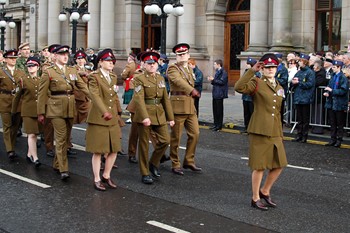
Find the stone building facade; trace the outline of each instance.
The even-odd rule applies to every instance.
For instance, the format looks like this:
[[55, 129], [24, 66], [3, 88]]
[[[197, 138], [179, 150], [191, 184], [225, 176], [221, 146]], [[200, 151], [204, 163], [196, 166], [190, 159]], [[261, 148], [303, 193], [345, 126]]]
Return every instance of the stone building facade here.
[[[244, 69], [245, 59], [249, 56], [258, 57], [267, 52], [279, 52], [298, 51], [311, 52], [325, 50], [345, 50], [350, 38], [350, 0], [181, 0], [185, 10], [184, 14], [178, 18], [170, 14], [167, 21], [166, 51], [171, 60], [175, 59], [170, 49], [177, 43], [182, 42], [190, 43], [191, 49], [191, 56], [198, 60], [198, 64], [205, 76], [213, 74], [212, 64], [215, 59], [223, 59], [225, 67], [229, 74], [230, 85], [232, 86]], [[91, 47], [97, 50], [108, 47], [114, 50], [119, 60], [117, 67], [118, 71], [122, 69], [125, 64], [127, 55], [130, 51], [138, 51], [151, 47], [159, 50], [160, 38], [160, 20], [158, 16], [149, 16], [144, 13], [143, 9], [148, 0], [78, 0], [79, 7], [87, 7], [91, 15], [91, 19], [87, 24], [79, 20], [77, 30], [77, 47]], [[6, 28], [5, 39], [5, 49], [18, 47], [21, 42], [28, 41], [32, 50], [40, 50], [43, 46], [55, 43], [71, 45], [72, 37], [72, 27], [69, 21], [59, 22], [58, 16], [64, 7], [71, 7], [72, 0], [8, 0], [5, 9], [8, 16], [12, 16], [16, 23], [16, 29]]]

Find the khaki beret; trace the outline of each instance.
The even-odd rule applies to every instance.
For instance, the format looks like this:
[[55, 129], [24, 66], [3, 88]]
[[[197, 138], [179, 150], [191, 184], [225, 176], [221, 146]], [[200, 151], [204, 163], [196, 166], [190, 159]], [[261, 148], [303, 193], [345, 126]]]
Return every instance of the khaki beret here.
[[23, 43], [17, 48], [22, 49], [25, 47], [29, 46], [29, 42], [25, 42]]

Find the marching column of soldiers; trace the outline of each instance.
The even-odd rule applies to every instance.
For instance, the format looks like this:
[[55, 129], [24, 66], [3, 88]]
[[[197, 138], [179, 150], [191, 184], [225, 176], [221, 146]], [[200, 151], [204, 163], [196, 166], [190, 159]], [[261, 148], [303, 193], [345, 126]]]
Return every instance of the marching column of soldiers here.
[[[93, 187], [100, 191], [105, 191], [107, 187], [112, 189], [117, 187], [110, 174], [118, 154], [122, 151], [120, 127], [126, 124], [121, 119], [122, 110], [118, 96], [117, 75], [113, 73], [116, 59], [111, 49], [105, 49], [99, 52], [92, 63], [88, 61], [89, 56], [81, 49], [74, 54], [75, 66], [69, 66], [70, 50], [68, 45], [53, 44], [42, 49], [41, 56], [29, 56], [29, 43], [22, 43], [18, 50], [8, 50], [3, 54], [5, 62], [0, 69], [0, 111], [3, 127], [3, 138], [9, 161], [15, 161], [18, 157], [15, 151], [16, 138], [23, 118], [23, 128], [28, 138], [28, 149], [26, 160], [37, 168], [41, 166], [40, 157], [37, 152], [37, 136], [42, 133], [47, 156], [53, 157], [53, 170], [59, 174], [62, 181], [66, 181], [70, 178], [68, 162], [68, 155], [77, 153], [71, 149], [71, 133], [73, 124], [87, 123], [86, 140], [86, 151], [92, 152], [92, 169], [94, 177]], [[123, 72], [123, 78], [134, 89], [127, 108], [132, 114], [132, 125], [129, 140], [129, 162], [139, 164], [142, 184], [151, 184], [160, 177], [159, 164], [168, 160], [172, 160], [172, 172], [177, 175], [184, 175], [183, 169], [189, 169], [198, 174], [203, 170], [195, 164], [195, 150], [199, 135], [198, 120], [193, 98], [201, 96], [194, 87], [195, 77], [188, 64], [190, 46], [184, 42], [173, 47], [173, 51], [176, 55], [176, 62], [169, 66], [167, 74], [169, 78], [171, 96], [169, 96], [164, 78], [158, 71], [158, 61], [160, 54], [151, 49], [132, 56], [134, 64], [130, 72]], [[186, 154], [182, 165], [178, 154], [179, 144], [184, 127], [188, 134]], [[155, 147], [150, 157], [148, 154], [149, 139]], [[170, 143], [170, 157], [164, 155]], [[138, 145], [138, 161], [136, 157], [136, 149]], [[172, 128], [170, 135], [168, 125]], [[97, 139], [94, 135], [100, 135]]]

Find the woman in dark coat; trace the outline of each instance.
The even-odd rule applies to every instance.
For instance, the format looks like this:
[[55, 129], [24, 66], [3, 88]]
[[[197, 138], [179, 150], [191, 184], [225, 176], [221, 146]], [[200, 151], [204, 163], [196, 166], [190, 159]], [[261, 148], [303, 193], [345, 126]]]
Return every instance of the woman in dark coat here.
[[[285, 95], [283, 87], [275, 80], [275, 74], [277, 70], [278, 60], [274, 54], [265, 54], [260, 60], [239, 79], [235, 85], [235, 90], [240, 93], [244, 94], [248, 94], [253, 97], [254, 111], [248, 127], [249, 139], [249, 166], [252, 171], [252, 194], [251, 206], [261, 210], [268, 210], [268, 207], [277, 207], [270, 197], [270, 190], [282, 171], [283, 167], [287, 166], [287, 161], [283, 141], [283, 136], [281, 120], [281, 114], [282, 101]], [[260, 188], [265, 169], [269, 170], [264, 185]], [[260, 79], [254, 74], [262, 68], [263, 70], [263, 75]], [[260, 200], [264, 199], [265, 203]]]
[[340, 147], [343, 138], [344, 128], [346, 121], [346, 112], [348, 108], [348, 101], [349, 84], [348, 80], [341, 70], [342, 66], [343, 66], [343, 62], [334, 60], [332, 69], [334, 74], [325, 90], [324, 96], [327, 96], [325, 107], [328, 111], [330, 120], [331, 130], [331, 140], [326, 146]]

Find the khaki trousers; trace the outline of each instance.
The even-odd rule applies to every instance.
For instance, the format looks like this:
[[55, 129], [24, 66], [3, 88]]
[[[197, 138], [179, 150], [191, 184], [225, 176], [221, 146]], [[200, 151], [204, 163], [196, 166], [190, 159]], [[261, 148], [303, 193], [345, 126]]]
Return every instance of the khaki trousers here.
[[178, 152], [179, 146], [181, 139], [183, 128], [187, 129], [186, 130], [188, 139], [187, 140], [185, 156], [183, 164], [190, 165], [194, 165], [194, 159], [196, 147], [199, 137], [199, 128], [198, 119], [196, 114], [175, 114], [174, 117], [175, 124], [172, 128], [171, 132], [170, 147], [170, 157], [172, 161], [172, 168], [181, 168], [181, 163]]
[[54, 134], [56, 145], [55, 155], [53, 163], [53, 167], [57, 169], [62, 173], [63, 172], [68, 172], [67, 148], [70, 138], [70, 136], [73, 124], [73, 118], [53, 118], [51, 119], [54, 129]]

